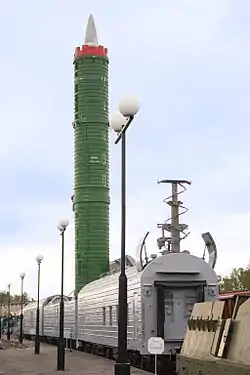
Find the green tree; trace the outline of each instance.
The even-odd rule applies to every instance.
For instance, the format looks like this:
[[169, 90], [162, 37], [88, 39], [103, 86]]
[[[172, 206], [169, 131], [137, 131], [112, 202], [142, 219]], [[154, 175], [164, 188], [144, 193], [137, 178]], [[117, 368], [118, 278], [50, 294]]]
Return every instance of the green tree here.
[[248, 267], [246, 268], [233, 268], [229, 276], [224, 277], [220, 277], [220, 281], [219, 285], [220, 289], [220, 293], [231, 291], [240, 290], [250, 290], [250, 268]]
[[[4, 292], [0, 292], [0, 304], [4, 305], [8, 304], [8, 292], [2, 291]], [[11, 304], [17, 304], [21, 302], [21, 295], [15, 294], [10, 296], [10, 300]], [[26, 303], [34, 301], [34, 299], [32, 298], [25, 292], [23, 296], [24, 296], [24, 303]]]

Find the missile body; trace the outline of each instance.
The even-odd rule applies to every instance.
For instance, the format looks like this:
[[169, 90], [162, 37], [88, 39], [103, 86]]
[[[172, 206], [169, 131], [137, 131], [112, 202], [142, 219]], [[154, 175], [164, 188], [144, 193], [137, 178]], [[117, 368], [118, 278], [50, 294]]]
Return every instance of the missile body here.
[[75, 49], [74, 62], [74, 120], [73, 124], [74, 132], [74, 194], [72, 198], [75, 221], [75, 290], [77, 294], [83, 286], [99, 277], [108, 271], [109, 267], [109, 159], [109, 82], [107, 49], [98, 44], [96, 29], [93, 17], [90, 15], [86, 31], [84, 45]]

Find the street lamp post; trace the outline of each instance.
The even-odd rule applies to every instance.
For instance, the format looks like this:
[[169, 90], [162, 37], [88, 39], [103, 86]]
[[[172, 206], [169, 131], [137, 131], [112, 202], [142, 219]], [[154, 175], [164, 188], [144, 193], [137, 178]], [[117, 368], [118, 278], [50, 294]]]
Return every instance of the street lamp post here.
[[61, 220], [58, 225], [58, 228], [60, 232], [61, 238], [61, 285], [60, 306], [59, 331], [58, 345], [57, 362], [57, 370], [60, 371], [65, 371], [65, 350], [64, 329], [64, 234], [69, 224], [69, 220]]
[[36, 261], [38, 265], [38, 274], [37, 293], [37, 300], [36, 319], [36, 326], [35, 345], [35, 354], [40, 354], [40, 332], [39, 328], [40, 324], [40, 285], [40, 268], [43, 257], [42, 255], [38, 255], [36, 258]]
[[20, 327], [19, 342], [22, 343], [23, 343], [23, 309], [24, 301], [23, 286], [25, 275], [25, 273], [21, 273], [20, 275], [21, 283], [21, 304], [20, 321]]
[[2, 337], [2, 323], [3, 309], [3, 301], [1, 297], [0, 298], [0, 306], [1, 310], [0, 317], [0, 340]]
[[120, 268], [119, 285], [118, 308], [118, 356], [116, 361], [114, 375], [130, 375], [130, 365], [127, 353], [127, 278], [125, 270], [126, 266], [126, 242], [125, 244], [126, 236], [126, 132], [133, 120], [135, 115], [139, 110], [139, 102], [133, 97], [127, 94], [120, 103], [119, 108], [119, 112], [116, 112], [111, 118], [110, 124], [113, 130], [118, 134], [115, 143], [117, 145], [121, 139], [121, 255]]
[[10, 312], [11, 304], [11, 298], [10, 291], [11, 285], [9, 282], [8, 287], [8, 313], [7, 328], [7, 340], [10, 340], [10, 318], [11, 310]]

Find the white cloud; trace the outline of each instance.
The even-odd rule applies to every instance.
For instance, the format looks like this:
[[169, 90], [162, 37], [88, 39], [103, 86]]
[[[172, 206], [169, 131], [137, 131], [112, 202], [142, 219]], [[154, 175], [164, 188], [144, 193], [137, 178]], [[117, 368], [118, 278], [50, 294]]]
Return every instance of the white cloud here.
[[[17, 207], [15, 212], [24, 214], [22, 218], [24, 225], [22, 231], [13, 238], [8, 232], [8, 238], [2, 238], [0, 246], [0, 253], [3, 258], [5, 266], [2, 267], [0, 279], [2, 290], [10, 281], [14, 292], [19, 292], [19, 282], [18, 275], [25, 270], [26, 274], [25, 284], [27, 292], [34, 296], [36, 295], [37, 282], [36, 273], [36, 264], [35, 259], [38, 254], [42, 254], [45, 257], [42, 263], [41, 284], [41, 291], [43, 295], [59, 293], [60, 289], [60, 268], [61, 256], [60, 237], [59, 232], [56, 226], [61, 218], [71, 218], [71, 204], [46, 205], [42, 205], [25, 202]], [[73, 227], [72, 222], [65, 235], [65, 277], [66, 275], [65, 286], [66, 290], [69, 294], [73, 290], [74, 254]]]
[[[93, 1], [93, 9], [84, 9], [86, 20], [88, 11], [93, 11], [96, 16], [100, 38], [110, 49], [111, 71], [111, 92], [112, 106], [116, 106], [120, 93], [134, 89], [142, 99], [142, 109], [128, 142], [128, 181], [127, 252], [134, 257], [139, 238], [148, 230], [153, 231], [148, 240], [148, 253], [156, 253], [156, 224], [168, 216], [167, 206], [161, 202], [166, 195], [164, 189], [156, 185], [157, 177], [193, 177], [193, 184], [183, 198], [191, 210], [182, 220], [190, 224], [191, 234], [183, 245], [198, 256], [202, 255], [204, 245], [200, 235], [203, 231], [210, 231], [218, 245], [218, 273], [228, 273], [233, 266], [244, 266], [248, 261], [248, 224], [250, 217], [250, 206], [246, 203], [245, 213], [237, 213], [237, 202], [227, 201], [227, 195], [238, 194], [241, 200], [242, 187], [239, 183], [248, 185], [249, 177], [246, 160], [250, 159], [246, 140], [250, 138], [247, 131], [250, 118], [248, 108], [249, 95], [247, 82], [249, 57], [246, 53], [249, 42], [247, 38], [229, 38], [233, 31], [231, 2], [226, 0], [216, 1], [167, 1], [159, 0], [154, 3], [149, 1], [127, 5], [124, 10], [110, 1], [102, 8], [99, 1]], [[56, 224], [60, 217], [72, 217], [70, 200], [72, 176], [72, 54], [77, 41], [82, 41], [84, 34], [83, 13], [62, 0], [60, 8], [57, 1], [35, 14], [27, 20], [21, 17], [18, 34], [25, 43], [19, 51], [1, 48], [0, 75], [1, 84], [0, 93], [2, 106], [0, 114], [1, 146], [0, 150], [2, 214], [20, 220], [20, 231], [1, 233], [0, 254], [4, 262], [0, 274], [0, 287], [4, 289], [9, 281], [13, 283], [12, 290], [18, 293], [20, 288], [19, 274], [23, 271], [27, 273], [25, 284], [27, 292], [36, 297], [36, 265], [34, 259], [39, 252], [43, 254], [41, 291], [43, 296], [60, 291], [60, 239]], [[19, 172], [24, 174], [34, 168], [49, 182], [54, 178], [66, 181], [58, 190], [58, 198], [51, 204], [51, 191], [45, 192], [41, 198], [38, 192], [35, 201], [27, 198], [32, 179], [28, 180], [26, 195], [21, 190], [13, 203], [11, 196], [5, 197], [5, 190], [19, 184], [13, 177]], [[111, 258], [118, 258], [120, 251], [120, 206], [119, 185], [120, 181], [119, 148], [112, 148], [111, 250]], [[74, 289], [74, 243], [73, 223], [66, 233], [65, 291], [69, 293]], [[217, 89], [220, 89], [218, 112], [222, 107], [226, 113], [218, 120], [210, 120], [213, 126], [208, 146], [197, 129], [211, 125], [205, 121], [210, 108], [208, 104], [212, 97], [216, 102]], [[220, 199], [226, 200], [228, 209], [225, 213], [219, 208]], [[200, 87], [191, 90], [196, 80], [202, 81], [206, 79], [207, 83]], [[175, 92], [177, 100], [175, 107], [171, 108], [170, 97]], [[30, 22], [37, 24], [34, 33], [30, 33]], [[202, 111], [202, 118], [195, 117], [196, 110]], [[237, 146], [230, 148], [234, 139], [238, 140]], [[209, 159], [216, 154], [216, 165]], [[226, 86], [216, 79], [228, 80]], [[171, 110], [184, 116], [174, 117]], [[227, 93], [231, 94], [231, 101], [227, 103]], [[231, 34], [227, 35], [226, 30], [231, 27]], [[75, 1], [82, 8], [81, 1]], [[188, 130], [183, 126], [188, 122]]]
[[[160, 0], [157, 5], [148, 1], [143, 8], [137, 9], [137, 12], [132, 12], [129, 21], [133, 26], [138, 22], [138, 18], [145, 20], [142, 24], [137, 32], [137, 38], [139, 33], [143, 34], [143, 39], [148, 43], [153, 41], [159, 44], [159, 39], [169, 43], [192, 43], [199, 41], [205, 43], [216, 35], [223, 26], [224, 22], [226, 22], [231, 8], [229, 2], [225, 0], [211, 4], [211, 2], [189, 1], [168, 1]], [[134, 35], [135, 28], [130, 27], [129, 32]]]

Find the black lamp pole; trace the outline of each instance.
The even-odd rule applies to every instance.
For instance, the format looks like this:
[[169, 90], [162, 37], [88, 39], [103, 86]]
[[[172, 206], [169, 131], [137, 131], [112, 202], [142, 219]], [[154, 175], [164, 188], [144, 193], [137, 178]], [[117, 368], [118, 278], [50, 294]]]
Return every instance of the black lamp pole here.
[[0, 322], [0, 340], [2, 337], [2, 311], [3, 307], [2, 304], [2, 300], [0, 306], [1, 307]]
[[126, 131], [133, 120], [135, 116], [130, 116], [120, 132], [117, 137], [115, 143], [116, 145], [121, 139], [121, 254], [119, 284], [118, 309], [118, 355], [117, 360], [115, 364], [114, 375], [130, 375], [130, 364], [128, 360], [127, 349], [127, 278], [125, 270], [126, 262], [125, 235], [126, 237], [126, 135]]
[[23, 306], [24, 302], [23, 287], [24, 279], [25, 275], [23, 272], [20, 276], [21, 280], [21, 304], [20, 321], [20, 327], [19, 342], [22, 343], [23, 343]]
[[7, 328], [7, 340], [10, 340], [10, 318], [11, 310], [10, 312], [11, 304], [11, 299], [10, 290], [11, 284], [8, 284], [8, 313]]
[[1, 307], [0, 322], [0, 340], [2, 337], [2, 323], [3, 309], [3, 301], [1, 297], [0, 298], [1, 298], [1, 302], [0, 307]]
[[38, 264], [38, 272], [37, 295], [37, 300], [36, 319], [36, 327], [35, 344], [35, 354], [40, 354], [40, 332], [39, 328], [40, 324], [40, 268], [43, 257], [39, 255], [40, 256], [37, 256], [36, 260]]
[[57, 359], [57, 370], [60, 371], [65, 371], [65, 350], [64, 329], [64, 234], [68, 225], [68, 221], [62, 221], [59, 223], [58, 228], [60, 232], [61, 236], [61, 285], [60, 306], [59, 331]]

